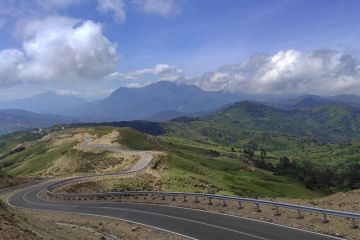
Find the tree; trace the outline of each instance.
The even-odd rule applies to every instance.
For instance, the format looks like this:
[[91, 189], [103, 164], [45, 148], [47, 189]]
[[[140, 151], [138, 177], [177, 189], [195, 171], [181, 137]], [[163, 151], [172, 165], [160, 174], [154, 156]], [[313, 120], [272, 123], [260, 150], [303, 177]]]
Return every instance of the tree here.
[[253, 150], [248, 148], [249, 149], [244, 149], [244, 151], [243, 152], [247, 154], [251, 157], [255, 156], [254, 155], [254, 151]]
[[290, 174], [292, 172], [293, 168], [293, 166], [288, 157], [284, 156], [279, 159], [279, 162], [276, 168], [276, 172], [283, 175]]
[[261, 152], [261, 157], [264, 158], [265, 158], [267, 154], [266, 150], [262, 149]]

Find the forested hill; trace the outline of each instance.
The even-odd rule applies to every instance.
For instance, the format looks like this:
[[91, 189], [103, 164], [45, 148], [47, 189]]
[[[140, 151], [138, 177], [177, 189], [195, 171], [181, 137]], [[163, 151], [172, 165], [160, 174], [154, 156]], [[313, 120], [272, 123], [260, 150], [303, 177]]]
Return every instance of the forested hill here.
[[245, 101], [236, 103], [218, 112], [203, 118], [192, 119], [176, 119], [165, 124], [167, 131], [178, 135], [209, 138], [216, 141], [228, 144], [236, 144], [242, 142], [247, 138], [257, 136], [260, 134], [270, 135], [283, 134], [296, 137], [304, 137], [321, 143], [348, 143], [355, 140], [356, 141], [360, 139], [360, 112], [348, 106], [336, 104], [304, 109], [294, 110], [289, 111], [277, 109], [254, 102]]

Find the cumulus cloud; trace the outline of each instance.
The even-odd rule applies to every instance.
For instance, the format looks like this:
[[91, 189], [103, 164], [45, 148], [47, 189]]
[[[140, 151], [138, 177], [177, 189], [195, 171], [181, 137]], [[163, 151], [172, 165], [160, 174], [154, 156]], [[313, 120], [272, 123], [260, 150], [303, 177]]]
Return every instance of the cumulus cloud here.
[[[176, 81], [178, 80], [186, 77], [183, 70], [172, 65], [166, 64], [158, 64], [151, 68], [146, 68], [126, 73], [122, 73], [116, 72], [109, 75], [108, 78], [115, 80], [135, 81], [140, 79], [144, 77], [154, 77], [156, 81], [162, 80], [171, 81]], [[137, 84], [139, 83], [130, 83], [129, 87], [130, 86], [141, 86]]]
[[237, 65], [227, 65], [213, 72], [208, 72], [197, 78], [187, 79], [187, 82], [195, 84], [206, 90], [222, 90], [255, 93], [282, 93], [287, 94], [291, 93], [300, 94], [305, 94], [309, 93], [318, 94], [330, 94], [349, 93], [358, 94], [360, 90], [360, 63], [358, 59], [353, 56], [330, 50], [319, 50], [308, 53], [292, 50], [286, 51], [280, 51], [274, 55], [262, 54], [255, 55]]
[[97, 80], [102, 78], [110, 73], [115, 71], [117, 64], [116, 44], [111, 43], [102, 33], [101, 25], [90, 21], [82, 22], [78, 20], [64, 17], [52, 17], [44, 19], [38, 20], [28, 22], [18, 30], [23, 41], [22, 49], [8, 49], [0, 51], [0, 86], [9, 86], [20, 82], [39, 81], [70, 81]]
[[113, 13], [114, 20], [117, 22], [121, 23], [125, 21], [126, 17], [125, 4], [123, 0], [98, 0], [98, 4], [97, 8], [100, 12], [105, 13]]
[[148, 14], [152, 14], [159, 15], [166, 17], [172, 15], [176, 15], [180, 13], [181, 12], [181, 8], [178, 3], [180, 2], [177, 0], [133, 0], [133, 4], [137, 5], [138, 9]]

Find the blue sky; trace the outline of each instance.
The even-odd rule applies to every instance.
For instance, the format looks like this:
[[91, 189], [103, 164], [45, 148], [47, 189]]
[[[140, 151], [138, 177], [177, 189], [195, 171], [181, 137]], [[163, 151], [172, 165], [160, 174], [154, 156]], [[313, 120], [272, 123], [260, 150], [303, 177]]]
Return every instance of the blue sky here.
[[[358, 67], [360, 28], [360, 2], [355, 0], [246, 0], [52, 0], [0, 0], [0, 55], [3, 59], [0, 63], [0, 101], [33, 95], [44, 91], [55, 90], [62, 94], [73, 94], [92, 99], [106, 96], [119, 86], [131, 86], [136, 87], [156, 81], [166, 79], [198, 85], [206, 90], [230, 90], [260, 93], [310, 93], [330, 95], [344, 93], [356, 93], [360, 88], [360, 71]], [[76, 30], [89, 30], [84, 38], [80, 40]], [[58, 39], [49, 39], [50, 34], [63, 31], [67, 38], [58, 33]], [[76, 44], [83, 46], [84, 41], [88, 46], [79, 53]], [[322, 89], [325, 81], [332, 81], [331, 87]], [[81, 69], [70, 69], [74, 64], [78, 64]], [[59, 42], [63, 45], [62, 49], [53, 46]], [[67, 61], [75, 61], [68, 66], [62, 62]], [[64, 60], [60, 61], [53, 56], [62, 56]], [[93, 57], [86, 53], [96, 51]], [[99, 71], [93, 70], [102, 64]], [[68, 60], [65, 53], [73, 57]], [[8, 52], [9, 48], [17, 51]]]

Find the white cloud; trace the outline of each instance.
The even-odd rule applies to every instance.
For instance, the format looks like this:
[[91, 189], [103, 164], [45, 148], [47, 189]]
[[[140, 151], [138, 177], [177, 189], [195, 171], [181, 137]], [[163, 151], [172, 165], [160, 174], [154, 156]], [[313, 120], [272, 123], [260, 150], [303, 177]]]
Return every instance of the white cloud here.
[[17, 31], [21, 33], [23, 41], [21, 50], [14, 49], [2, 50], [0, 53], [2, 57], [0, 61], [0, 86], [9, 86], [20, 82], [39, 81], [62, 81], [60, 82], [72, 81], [97, 80], [102, 78], [115, 70], [117, 63], [116, 44], [111, 43], [102, 33], [101, 25], [90, 21], [81, 22], [74, 19], [62, 17], [51, 17], [45, 19], [37, 20], [28, 22]]
[[67, 89], [58, 89], [60, 90], [56, 90], [55, 92], [57, 95], [64, 96], [80, 96], [81, 94], [81, 93], [75, 90]]
[[130, 83], [126, 85], [126, 87], [131, 88], [140, 88], [145, 86], [145, 84], [142, 84], [134, 82], [135, 83]]
[[16, 49], [8, 49], [0, 51], [0, 86], [10, 86], [14, 84], [18, 83], [22, 80], [19, 77], [19, 72], [23, 70], [24, 55], [22, 52]]
[[55, 92], [57, 95], [64, 96], [74, 96], [81, 97], [87, 99], [94, 99], [106, 97], [110, 95], [116, 89], [110, 88], [102, 88], [98, 86], [92, 86], [92, 87], [84, 89], [79, 89], [79, 87], [75, 87], [74, 89], [63, 89], [55, 90]]
[[98, 0], [97, 9], [101, 12], [106, 14], [108, 13], [112, 13], [115, 21], [121, 23], [125, 21], [126, 17], [126, 9], [130, 4], [135, 5], [138, 10], [147, 14], [159, 15], [165, 17], [179, 14], [181, 12], [181, 8], [179, 5], [179, 0]]
[[[109, 75], [108, 78], [111, 79], [116, 80], [135, 81], [145, 77], [152, 77], [156, 81], [166, 80], [167, 81], [175, 81], [185, 77], [184, 71], [183, 70], [172, 65], [166, 64], [158, 64], [151, 68], [146, 68], [126, 73], [122, 73], [116, 72]], [[130, 85], [133, 86], [137, 86], [135, 85]]]
[[125, 21], [126, 17], [125, 5], [123, 0], [98, 0], [98, 4], [97, 8], [100, 12], [105, 13], [113, 13], [114, 20], [117, 22], [121, 23]]
[[181, 12], [181, 8], [178, 3], [179, 3], [179, 0], [133, 0], [133, 4], [137, 5], [138, 9], [148, 14], [152, 14], [159, 15], [166, 17], [172, 15], [176, 15], [180, 13]]
[[[150, 14], [159, 15], [165, 17], [179, 14], [181, 11], [181, 4], [178, 4], [183, 0], [15, 0], [0, 0], [0, 18], [6, 20], [6, 23], [15, 23], [20, 19], [28, 19], [45, 17], [51, 15], [59, 15], [60, 11], [74, 6], [75, 5], [80, 5], [85, 3], [89, 3], [89, 5], [94, 6], [94, 9], [103, 14], [111, 14], [116, 22], [123, 23], [126, 19], [126, 13], [129, 8], [134, 8], [146, 14]], [[1, 26], [1, 20], [0, 21]]]
[[199, 77], [191, 79], [187, 79], [187, 82], [195, 84], [207, 90], [223, 90], [254, 93], [269, 93], [290, 94], [288, 93], [303, 94], [311, 93], [316, 94], [332, 94], [347, 93], [358, 94], [360, 91], [360, 63], [357, 58], [339, 52], [327, 50], [320, 50], [309, 53], [304, 53], [294, 50], [288, 50], [286, 51], [281, 51], [273, 55], [259, 54], [252, 57], [236, 65], [227, 65], [213, 72], [206, 73]]

